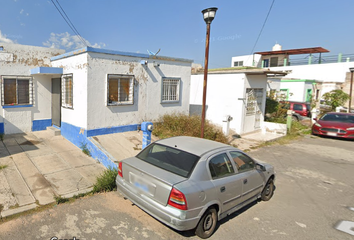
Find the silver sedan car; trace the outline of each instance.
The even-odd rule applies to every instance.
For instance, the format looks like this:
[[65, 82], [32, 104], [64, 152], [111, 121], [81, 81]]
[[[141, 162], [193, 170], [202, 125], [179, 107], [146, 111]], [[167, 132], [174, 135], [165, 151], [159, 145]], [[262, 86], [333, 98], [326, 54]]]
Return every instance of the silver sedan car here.
[[208, 238], [213, 234], [218, 220], [222, 219], [246, 205], [258, 199], [267, 201], [273, 196], [275, 175], [273, 166], [255, 160], [240, 150], [225, 144], [199, 138], [180, 136], [157, 141], [151, 144], [134, 157], [123, 160], [119, 163], [118, 174], [116, 180], [117, 188], [123, 195], [145, 211], [168, 226], [181, 231], [195, 229], [195, 234], [202, 238]]

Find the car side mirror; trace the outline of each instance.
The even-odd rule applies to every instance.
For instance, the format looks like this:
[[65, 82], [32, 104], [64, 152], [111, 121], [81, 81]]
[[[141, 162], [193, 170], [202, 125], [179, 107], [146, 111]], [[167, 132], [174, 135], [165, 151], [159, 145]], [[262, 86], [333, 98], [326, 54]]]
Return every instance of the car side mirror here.
[[257, 163], [256, 165], [256, 169], [262, 171], [266, 171], [265, 165], [264, 167], [262, 164]]

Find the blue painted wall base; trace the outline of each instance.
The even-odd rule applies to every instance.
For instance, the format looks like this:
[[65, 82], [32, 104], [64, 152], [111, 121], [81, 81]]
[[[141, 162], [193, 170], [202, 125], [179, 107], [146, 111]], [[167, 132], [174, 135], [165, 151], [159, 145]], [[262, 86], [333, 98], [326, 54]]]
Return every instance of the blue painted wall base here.
[[48, 127], [52, 125], [52, 120], [50, 119], [44, 119], [40, 120], [33, 120], [32, 125], [32, 131], [39, 131], [44, 130]]
[[91, 157], [97, 160], [103, 164], [107, 168], [112, 168], [116, 169], [117, 167], [116, 163], [114, 163], [114, 158], [108, 153], [99, 146], [96, 141], [95, 141], [90, 137], [93, 136], [107, 134], [112, 133], [132, 131], [136, 131], [140, 125], [138, 124], [123, 126], [90, 130], [83, 129], [65, 122], [61, 122], [61, 135], [63, 136], [78, 147], [82, 149], [84, 145], [90, 151]]

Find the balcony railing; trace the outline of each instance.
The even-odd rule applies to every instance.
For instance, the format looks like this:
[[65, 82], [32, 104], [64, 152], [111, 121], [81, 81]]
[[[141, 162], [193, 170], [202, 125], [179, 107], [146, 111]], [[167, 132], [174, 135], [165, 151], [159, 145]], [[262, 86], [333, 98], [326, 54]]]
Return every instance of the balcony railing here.
[[[285, 59], [284, 62], [278, 62], [278, 67], [285, 66], [294, 66], [301, 65], [320, 64], [333, 63], [348, 62], [354, 62], [354, 54], [344, 54], [332, 55], [322, 54], [321, 56], [317, 55], [313, 55], [301, 56], [293, 57], [292, 55], [289, 59]], [[266, 67], [263, 61], [262, 62], [262, 67]], [[275, 67], [277, 66], [273, 66], [271, 67]]]

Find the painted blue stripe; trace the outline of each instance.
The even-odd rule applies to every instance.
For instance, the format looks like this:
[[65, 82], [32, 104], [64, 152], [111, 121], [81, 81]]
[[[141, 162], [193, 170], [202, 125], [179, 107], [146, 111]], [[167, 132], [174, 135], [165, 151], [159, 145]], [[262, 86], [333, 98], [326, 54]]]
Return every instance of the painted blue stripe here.
[[104, 134], [121, 132], [132, 131], [136, 131], [140, 125], [136, 124], [130, 125], [107, 128], [88, 130], [69, 124], [65, 122], [61, 122], [61, 135], [78, 147], [82, 149], [83, 146], [86, 146], [90, 153], [92, 158], [96, 159], [100, 162], [106, 167], [117, 168], [117, 166], [114, 162], [115, 159], [112, 158], [109, 153], [106, 153], [101, 146], [100, 146], [91, 139], [90, 136], [100, 135]]
[[130, 131], [136, 131], [139, 129], [140, 125], [141, 124], [133, 124], [131, 125], [119, 126], [107, 128], [102, 128], [90, 130], [87, 131], [87, 137], [95, 136], [99, 135], [103, 135], [108, 134], [125, 132]]
[[32, 125], [32, 131], [39, 131], [44, 130], [48, 127], [52, 125], [52, 120], [50, 119], [44, 119], [40, 120], [33, 120]]
[[5, 105], [1, 107], [6, 108], [16, 108], [29, 107], [33, 107], [33, 105]]
[[63, 68], [49, 67], [38, 67], [30, 70], [31, 74], [31, 75], [36, 74], [63, 74]]
[[4, 124], [2, 121], [0, 124], [0, 134], [4, 134]]

